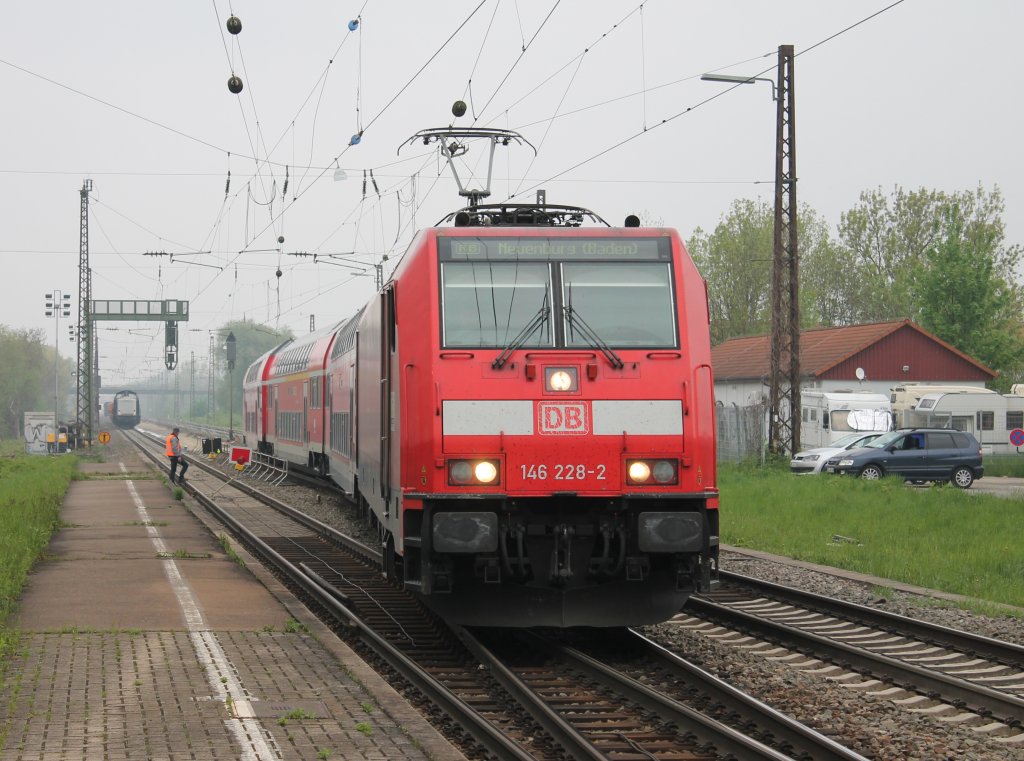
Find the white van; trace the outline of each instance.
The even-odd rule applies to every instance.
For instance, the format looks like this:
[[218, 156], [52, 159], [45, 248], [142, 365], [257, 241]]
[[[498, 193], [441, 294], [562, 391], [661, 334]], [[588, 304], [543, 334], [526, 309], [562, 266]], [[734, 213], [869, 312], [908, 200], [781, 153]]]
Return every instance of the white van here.
[[801, 389], [801, 450], [831, 446], [849, 433], [885, 432], [892, 428], [891, 403], [885, 394], [846, 390], [826, 391]]

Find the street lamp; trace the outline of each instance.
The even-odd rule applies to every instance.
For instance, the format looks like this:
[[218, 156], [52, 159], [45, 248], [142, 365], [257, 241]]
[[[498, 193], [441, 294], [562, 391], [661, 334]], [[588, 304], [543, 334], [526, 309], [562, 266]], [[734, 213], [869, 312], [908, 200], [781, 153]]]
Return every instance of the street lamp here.
[[59, 397], [59, 320], [61, 316], [70, 318], [71, 310], [71, 294], [63, 294], [59, 289], [45, 295], [46, 299], [46, 317], [54, 316], [55, 322], [55, 349], [54, 372], [54, 433], [53, 451], [57, 452], [59, 448], [58, 423], [60, 415]]
[[234, 436], [233, 431], [233, 371], [236, 359], [236, 340], [232, 330], [229, 334], [226, 340], [226, 355], [229, 374], [229, 439], [233, 440]]
[[705, 73], [701, 75], [701, 80], [706, 81], [712, 81], [739, 84], [751, 84], [757, 81], [765, 81], [771, 83], [772, 100], [777, 101], [776, 84], [774, 80], [770, 78], [756, 77], [750, 77], [711, 73]]

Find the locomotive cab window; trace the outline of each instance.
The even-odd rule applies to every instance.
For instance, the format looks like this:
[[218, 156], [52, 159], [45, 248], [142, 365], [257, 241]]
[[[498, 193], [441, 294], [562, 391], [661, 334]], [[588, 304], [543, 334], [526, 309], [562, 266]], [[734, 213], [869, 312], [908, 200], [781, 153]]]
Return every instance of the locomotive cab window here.
[[615, 348], [678, 348], [677, 323], [670, 240], [666, 238], [550, 238], [438, 237], [443, 346], [450, 348], [498, 348], [502, 347], [563, 348], [593, 347], [596, 342]]
[[667, 263], [651, 263], [589, 262], [585, 263], [565, 263], [561, 265], [565, 342], [566, 347], [591, 346], [591, 339], [578, 329], [577, 321], [582, 319], [601, 340], [613, 347], [629, 347], [633, 346], [662, 348], [675, 346], [675, 317], [671, 286], [671, 274]]
[[552, 345], [550, 314], [544, 311], [551, 302], [548, 265], [539, 263], [453, 262], [442, 264], [443, 343], [450, 347], [477, 347], [500, 346], [514, 339], [530, 325], [533, 329], [522, 345], [536, 347], [548, 347]]

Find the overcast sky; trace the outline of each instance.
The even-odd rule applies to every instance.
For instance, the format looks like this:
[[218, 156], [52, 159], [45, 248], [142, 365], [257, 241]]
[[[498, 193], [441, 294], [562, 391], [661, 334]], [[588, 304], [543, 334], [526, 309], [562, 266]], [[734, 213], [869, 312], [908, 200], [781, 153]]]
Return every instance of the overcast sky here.
[[[44, 329], [48, 344], [55, 340], [55, 321], [44, 316], [44, 294], [59, 288], [78, 296], [80, 189], [91, 178], [89, 233], [94, 299], [187, 299], [192, 318], [180, 327], [180, 364], [207, 356], [211, 332], [229, 320], [248, 318], [302, 333], [351, 315], [374, 292], [373, 265], [397, 261], [413, 232], [463, 205], [433, 146], [401, 145], [418, 130], [455, 124], [516, 129], [539, 151], [513, 146], [496, 156], [492, 200], [532, 201], [537, 188], [546, 188], [548, 200], [590, 208], [616, 225], [630, 212], [681, 231], [712, 230], [735, 198], [773, 199], [775, 113], [769, 82], [733, 87], [699, 80], [708, 71], [775, 78], [778, 45], [794, 44], [798, 196], [835, 226], [864, 189], [1001, 189], [1010, 244], [1024, 242], [1024, 164], [1020, 140], [1023, 3], [1013, 0], [859, 0], [855, 1], [589, 0], [336, 1], [82, 2], [7, 2], [0, 32], [0, 88], [5, 106], [0, 153], [0, 251], [4, 265], [0, 325]], [[99, 362], [105, 384], [133, 382], [162, 366], [163, 331], [160, 323], [102, 323]], [[471, 103], [468, 115], [454, 120], [450, 107], [459, 98]], [[242, 20], [242, 34], [230, 36], [224, 24], [232, 12]], [[65, 320], [60, 326], [60, 351], [72, 355]], [[227, 90], [232, 71], [245, 82], [240, 96]], [[486, 165], [477, 147], [464, 170]]]

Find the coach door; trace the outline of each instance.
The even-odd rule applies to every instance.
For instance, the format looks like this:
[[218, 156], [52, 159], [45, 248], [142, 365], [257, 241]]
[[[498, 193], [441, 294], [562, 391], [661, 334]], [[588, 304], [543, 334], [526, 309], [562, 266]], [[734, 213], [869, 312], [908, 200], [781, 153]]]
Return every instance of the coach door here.
[[380, 456], [380, 474], [381, 496], [385, 502], [385, 514], [390, 513], [391, 484], [391, 467], [393, 440], [395, 431], [392, 400], [393, 394], [392, 357], [395, 350], [395, 314], [394, 291], [393, 285], [382, 294], [381, 305], [382, 312], [380, 346], [380, 357], [381, 383], [380, 406], [381, 443]]
[[309, 443], [310, 439], [309, 434], [308, 419], [309, 397], [309, 382], [308, 380], [303, 383], [303, 401], [302, 424], [302, 441], [307, 444]]

